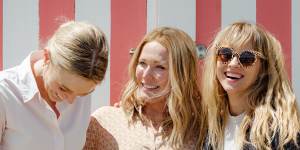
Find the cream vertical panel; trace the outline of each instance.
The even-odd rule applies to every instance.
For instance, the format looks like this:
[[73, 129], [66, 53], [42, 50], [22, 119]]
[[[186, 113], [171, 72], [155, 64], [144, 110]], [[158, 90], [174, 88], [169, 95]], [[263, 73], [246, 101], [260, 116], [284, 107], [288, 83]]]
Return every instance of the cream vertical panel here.
[[[111, 18], [111, 6], [110, 0], [76, 0], [75, 3], [75, 16], [76, 20], [82, 21], [86, 21], [90, 23], [92, 23], [98, 26], [104, 31], [109, 42], [110, 44]], [[99, 87], [98, 85], [96, 89], [93, 93], [92, 96], [92, 108], [91, 106], [92, 111], [93, 111], [102, 106], [109, 105], [110, 103], [110, 64], [109, 62], [108, 67], [104, 80]]]
[[154, 28], [158, 26], [158, 13], [157, 15], [158, 11], [157, 9], [158, 7], [158, 1], [160, 0], [147, 0], [147, 32], [149, 32], [154, 29]]
[[256, 21], [256, 0], [221, 0], [221, 16], [222, 24], [221, 22], [222, 28], [230, 24], [235, 21], [241, 20], [245, 21], [249, 21], [253, 23], [257, 22]]
[[39, 41], [38, 33], [39, 29], [38, 12], [38, 0], [28, 0], [24, 1], [16, 0], [3, 0], [3, 69], [6, 69], [12, 67], [21, 63], [26, 56], [28, 56], [30, 52], [38, 49]]
[[292, 0], [292, 57], [292, 80], [293, 85], [298, 101], [298, 106], [300, 106], [300, 68], [299, 70], [300, 62], [300, 58], [299, 60], [300, 52], [300, 11], [300, 1], [298, 0]]
[[147, 3], [147, 31], [151, 31], [154, 27], [161, 26], [171, 26], [179, 28], [185, 31], [186, 32], [195, 40], [196, 34], [196, 0], [148, 0]]

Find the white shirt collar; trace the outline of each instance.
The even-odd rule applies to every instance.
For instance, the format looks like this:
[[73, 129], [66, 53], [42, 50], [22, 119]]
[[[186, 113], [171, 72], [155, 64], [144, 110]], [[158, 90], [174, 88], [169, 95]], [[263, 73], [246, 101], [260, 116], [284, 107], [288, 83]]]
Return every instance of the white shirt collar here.
[[20, 88], [20, 90], [22, 97], [23, 102], [25, 103], [33, 99], [34, 96], [39, 93], [38, 87], [37, 86], [36, 81], [33, 74], [31, 66], [31, 56], [33, 53], [33, 52], [28, 56], [27, 56], [25, 60], [17, 67], [16, 71], [18, 75], [19, 81], [18, 83], [17, 83]]

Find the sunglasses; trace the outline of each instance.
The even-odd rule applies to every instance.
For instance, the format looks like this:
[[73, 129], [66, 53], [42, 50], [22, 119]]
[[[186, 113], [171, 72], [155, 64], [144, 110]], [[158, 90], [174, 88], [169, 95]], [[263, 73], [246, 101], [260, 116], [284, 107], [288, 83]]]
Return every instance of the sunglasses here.
[[239, 52], [238, 53], [234, 52], [233, 48], [223, 47], [217, 47], [217, 59], [226, 64], [230, 61], [235, 57], [237, 57], [239, 62], [242, 66], [243, 67], [248, 67], [254, 65], [258, 58], [259, 57], [263, 59], [265, 59], [265, 57], [259, 52], [252, 50], [243, 50]]

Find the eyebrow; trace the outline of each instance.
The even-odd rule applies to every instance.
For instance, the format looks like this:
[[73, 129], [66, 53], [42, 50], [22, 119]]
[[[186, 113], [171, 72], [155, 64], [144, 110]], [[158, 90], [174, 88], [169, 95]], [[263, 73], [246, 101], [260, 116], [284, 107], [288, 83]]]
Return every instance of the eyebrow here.
[[[73, 93], [75, 92], [71, 90], [67, 87], [61, 84], [62, 88], [67, 91]], [[80, 94], [77, 95], [84, 96], [85, 96], [93, 92], [95, 89], [92, 90], [86, 93]]]
[[[166, 60], [159, 61], [155, 60], [151, 60], [153, 63], [158, 64], [168, 64], [168, 61]], [[139, 61], [137, 62], [142, 61], [146, 62], [149, 61], [149, 60], [142, 58], [137, 60]]]
[[88, 92], [83, 94], [79, 94], [80, 96], [84, 96], [88, 95], [94, 91], [96, 90], [94, 89]]
[[67, 87], [62, 84], [61, 85], [64, 90], [65, 90], [73, 93], [74, 92]]

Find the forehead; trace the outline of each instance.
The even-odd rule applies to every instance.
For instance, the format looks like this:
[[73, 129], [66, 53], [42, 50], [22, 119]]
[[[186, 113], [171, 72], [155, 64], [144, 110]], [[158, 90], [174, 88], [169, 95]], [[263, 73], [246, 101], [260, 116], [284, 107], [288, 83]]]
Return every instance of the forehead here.
[[142, 59], [155, 61], [159, 62], [164, 61], [168, 61], [168, 50], [166, 48], [156, 41], [154, 41], [146, 43], [142, 50], [139, 58], [140, 60]]
[[59, 85], [69, 89], [70, 90], [75, 93], [80, 95], [81, 94], [89, 93], [90, 92], [94, 89], [97, 84], [93, 81], [80, 76], [74, 73], [71, 73], [67, 71], [60, 69], [56, 67], [53, 76], [55, 77], [56, 81]]
[[250, 42], [241, 44], [232, 43], [228, 42], [224, 42], [220, 44], [217, 46], [222, 47], [226, 47], [231, 48], [235, 51], [251, 50], [254, 50], [252, 44], [251, 46]]

